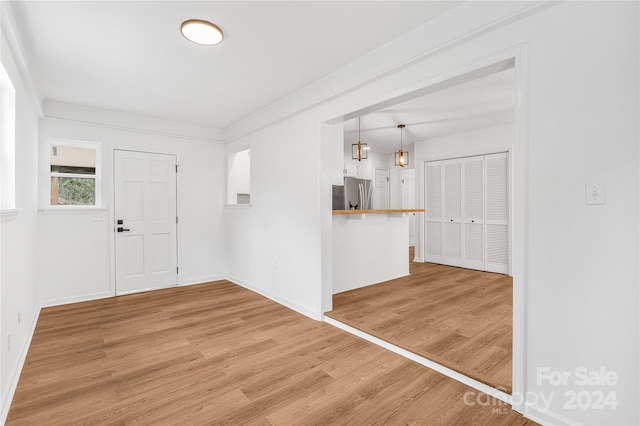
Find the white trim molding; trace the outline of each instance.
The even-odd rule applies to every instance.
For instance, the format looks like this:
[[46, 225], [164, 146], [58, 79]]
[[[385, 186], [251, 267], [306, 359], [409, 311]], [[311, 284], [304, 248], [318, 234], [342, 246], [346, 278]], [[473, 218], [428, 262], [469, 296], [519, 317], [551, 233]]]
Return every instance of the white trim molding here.
[[293, 310], [299, 313], [315, 320], [322, 321], [322, 314], [312, 310], [297, 303], [277, 295], [267, 290], [254, 285], [240, 278], [233, 276], [228, 276], [226, 279], [234, 284], [238, 285], [261, 295], [283, 306]]
[[22, 209], [17, 209], [13, 208], [11, 209], [0, 209], [0, 222], [6, 222], [11, 221], [16, 219], [21, 210]]
[[109, 291], [101, 291], [103, 292], [98, 292], [75, 296], [69, 297], [58, 298], [45, 300], [41, 302], [41, 307], [43, 308], [55, 306], [59, 306], [69, 304], [83, 302], [100, 299], [111, 297], [114, 295]]
[[204, 284], [208, 284], [214, 282], [225, 280], [227, 280], [227, 277], [223, 275], [217, 275], [219, 276], [204, 277], [192, 279], [187, 279], [182, 281], [179, 285], [182, 286], [188, 286]]

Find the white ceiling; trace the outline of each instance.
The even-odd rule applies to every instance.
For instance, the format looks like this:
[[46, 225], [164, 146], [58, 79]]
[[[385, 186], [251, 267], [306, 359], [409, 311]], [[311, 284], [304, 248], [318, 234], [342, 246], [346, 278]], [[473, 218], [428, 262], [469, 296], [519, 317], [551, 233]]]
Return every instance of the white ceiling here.
[[[515, 79], [515, 70], [511, 68], [497, 73], [435, 92], [416, 99], [362, 115], [360, 126], [360, 141], [368, 144], [371, 152], [392, 153], [400, 148], [400, 131], [397, 124], [406, 124], [403, 133], [403, 145], [406, 149], [416, 142], [515, 122], [515, 109], [517, 98]], [[358, 142], [358, 117], [344, 122], [345, 151], [350, 152], [352, 144]]]
[[[451, 8], [460, 2], [411, 1], [333, 2], [287, 1], [283, 2], [143, 1], [20, 1], [15, 4], [19, 25], [41, 97], [45, 99], [223, 128], [310, 84], [392, 39], [396, 38]], [[217, 47], [206, 47], [187, 42], [179, 33], [180, 22], [193, 18], [211, 20], [225, 31], [225, 41]]]

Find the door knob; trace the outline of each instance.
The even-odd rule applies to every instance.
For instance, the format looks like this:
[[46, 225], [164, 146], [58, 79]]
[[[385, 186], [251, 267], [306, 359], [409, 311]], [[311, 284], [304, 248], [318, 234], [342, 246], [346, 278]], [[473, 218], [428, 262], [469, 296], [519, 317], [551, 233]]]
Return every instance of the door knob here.
[[117, 232], [127, 232], [131, 230], [126, 228], [120, 227], [118, 227], [117, 230]]

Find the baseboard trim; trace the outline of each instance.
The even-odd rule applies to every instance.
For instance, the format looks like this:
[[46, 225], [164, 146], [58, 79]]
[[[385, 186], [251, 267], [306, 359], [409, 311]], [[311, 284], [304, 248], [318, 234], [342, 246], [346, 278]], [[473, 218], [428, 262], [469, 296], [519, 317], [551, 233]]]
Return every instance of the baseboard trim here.
[[305, 307], [294, 302], [279, 296], [269, 291], [254, 285], [240, 278], [233, 276], [227, 276], [227, 280], [233, 283], [259, 294], [277, 303], [315, 320], [322, 321], [322, 315], [318, 312], [313, 311]]
[[536, 406], [526, 405], [523, 415], [527, 418], [540, 424], [545, 425], [559, 425], [576, 426], [580, 424], [566, 417], [556, 413], [548, 410], [544, 410]]
[[68, 304], [82, 302], [111, 297], [115, 295], [109, 291], [102, 291], [104, 292], [99, 292], [76, 296], [46, 300], [40, 303], [42, 308], [43, 308]]
[[438, 372], [446, 376], [508, 404], [512, 405], [512, 399], [511, 395], [491, 387], [485, 384], [435, 362], [423, 357], [369, 334], [348, 325], [329, 317], [324, 316], [324, 322], [325, 322], [347, 332], [393, 352], [397, 354]]
[[424, 263], [424, 260], [420, 257], [414, 257], [413, 262], [417, 262]]
[[223, 280], [227, 279], [228, 278], [224, 275], [219, 275], [217, 276], [205, 277], [194, 279], [183, 280], [180, 286], [189, 286], [194, 285], [205, 284], [211, 282]]
[[32, 322], [28, 331], [27, 337], [21, 351], [17, 365], [10, 377], [8, 384], [8, 391], [3, 395], [2, 399], [0, 424], [4, 425], [6, 421], [17, 387], [26, 358], [37, 324], [40, 314], [42, 308], [38, 307], [32, 319]]

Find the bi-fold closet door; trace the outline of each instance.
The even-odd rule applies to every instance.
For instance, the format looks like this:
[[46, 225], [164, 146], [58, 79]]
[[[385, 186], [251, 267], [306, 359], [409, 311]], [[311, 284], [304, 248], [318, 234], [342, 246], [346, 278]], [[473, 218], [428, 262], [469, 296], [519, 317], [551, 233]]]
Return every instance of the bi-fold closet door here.
[[425, 261], [480, 270], [503, 273], [509, 273], [509, 167], [507, 153], [486, 155], [429, 162], [425, 164], [425, 245]]

